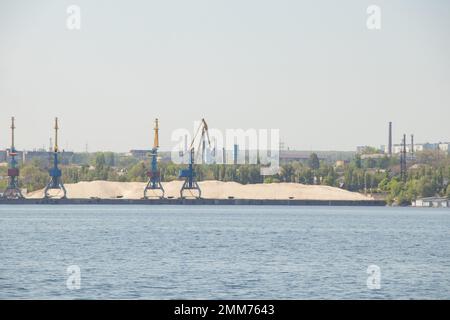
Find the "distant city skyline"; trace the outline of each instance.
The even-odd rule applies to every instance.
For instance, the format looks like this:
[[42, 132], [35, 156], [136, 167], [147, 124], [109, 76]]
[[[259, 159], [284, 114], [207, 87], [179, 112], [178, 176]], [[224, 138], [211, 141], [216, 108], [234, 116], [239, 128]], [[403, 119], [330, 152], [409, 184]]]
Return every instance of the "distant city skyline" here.
[[[367, 145], [377, 147], [388, 144], [388, 121], [394, 122], [393, 143], [400, 143], [403, 134], [414, 134], [417, 142], [449, 142], [450, 133], [450, 2], [445, 0], [375, 1], [346, 0], [298, 1], [289, 0], [271, 1], [205, 1], [89, 1], [85, 0], [59, 1], [4, 0], [0, 5], [0, 150], [10, 146], [10, 117], [16, 116], [16, 147], [20, 150], [47, 149], [53, 133], [53, 118], [60, 118], [60, 148], [79, 152], [98, 151], [126, 152], [132, 149], [149, 149], [153, 144], [153, 118], [160, 118], [160, 150], [170, 151], [176, 143], [171, 141], [171, 133], [180, 127], [193, 131], [193, 122], [205, 118], [212, 129], [280, 129], [280, 137], [285, 146], [297, 150], [322, 150], [355, 151], [357, 146]], [[367, 29], [367, 8], [373, 3], [381, 8], [381, 30]], [[67, 28], [68, 8], [72, 5], [80, 7], [80, 31]]]

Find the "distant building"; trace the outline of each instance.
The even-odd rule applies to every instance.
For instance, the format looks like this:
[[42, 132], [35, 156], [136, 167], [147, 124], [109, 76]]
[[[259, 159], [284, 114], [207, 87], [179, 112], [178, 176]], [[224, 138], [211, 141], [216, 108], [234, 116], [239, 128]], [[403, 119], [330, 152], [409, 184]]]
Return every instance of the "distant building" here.
[[386, 157], [388, 155], [381, 153], [377, 153], [375, 154], [362, 154], [361, 157], [362, 160], [369, 159], [382, 159]]
[[297, 151], [291, 150], [293, 151], [285, 150], [281, 150], [279, 154], [280, 163], [295, 162], [293, 161], [301, 162], [308, 161], [312, 152], [308, 151]]
[[440, 150], [447, 153], [448, 154], [450, 154], [450, 143], [440, 143], [439, 146], [439, 150]]
[[446, 208], [450, 207], [450, 199], [446, 198], [438, 197], [430, 197], [426, 198], [418, 199], [417, 200], [413, 202], [413, 206], [418, 207], [425, 207]]
[[23, 155], [23, 162], [25, 163], [29, 162], [28, 163], [36, 159], [39, 161], [44, 161], [48, 162], [50, 158], [49, 152], [47, 151], [25, 151], [25, 152]]
[[128, 155], [140, 160], [145, 160], [149, 159], [149, 158], [151, 151], [152, 150], [130, 150], [128, 154]]
[[[141, 161], [144, 160], [149, 160], [150, 158], [151, 150], [130, 150], [129, 152], [124, 155], [129, 156], [130, 156], [135, 158]], [[171, 159], [171, 152], [158, 151], [158, 161], [165, 162], [169, 162]]]
[[7, 151], [5, 150], [0, 150], [0, 163], [5, 162], [7, 162]]
[[[435, 151], [439, 150], [447, 153], [450, 154], [450, 142], [445, 142], [447, 143], [432, 143], [414, 144], [412, 149], [412, 144], [406, 144], [406, 151], [407, 153], [411, 153], [411, 151], [415, 152], [428, 151]], [[392, 150], [393, 154], [400, 154], [403, 148], [403, 144], [397, 144], [393, 145]], [[383, 146], [384, 151], [387, 155], [389, 149], [385, 146]]]
[[335, 162], [335, 166], [333, 167], [337, 168], [341, 168], [346, 167], [344, 166], [350, 162], [348, 161], [342, 160], [338, 160]]
[[171, 160], [171, 152], [167, 152], [162, 151], [158, 152], [158, 161], [163, 162], [170, 162]]
[[[22, 155], [23, 163], [28, 163], [34, 161], [32, 160], [36, 160], [42, 163], [47, 163], [51, 160], [51, 156], [52, 154], [48, 151], [42, 150], [39, 150], [35, 151], [27, 151], [23, 152], [23, 157]], [[60, 163], [66, 165], [71, 163], [74, 155], [74, 154], [75, 153], [66, 151], [62, 150], [64, 151], [59, 152], [59, 159]]]
[[[0, 153], [0, 163], [5, 162], [9, 162], [9, 149], [5, 149], [7, 150], [1, 150]], [[22, 151], [16, 151], [17, 154], [16, 159], [18, 163], [22, 163], [23, 153]]]
[[376, 148], [369, 146], [358, 146], [356, 147], [356, 151], [358, 154], [373, 153], [382, 152], [382, 151]]

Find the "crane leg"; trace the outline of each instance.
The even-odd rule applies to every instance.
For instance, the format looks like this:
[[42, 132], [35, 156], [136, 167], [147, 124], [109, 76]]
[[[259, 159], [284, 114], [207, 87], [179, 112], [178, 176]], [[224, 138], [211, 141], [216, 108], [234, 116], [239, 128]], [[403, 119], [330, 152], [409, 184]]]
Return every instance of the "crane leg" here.
[[[192, 186], [190, 187], [187, 179], [183, 184], [180, 190], [180, 197], [181, 199], [185, 199], [186, 198], [184, 195], [184, 194], [186, 190], [190, 190], [191, 192], [191, 194], [194, 198], [199, 199], [201, 198], [201, 190], [197, 182], [195, 181], [192, 182]], [[197, 195], [193, 195], [193, 191], [195, 191], [195, 189], [198, 193]]]
[[160, 190], [161, 192], [162, 193], [158, 196], [154, 196], [160, 199], [164, 199], [165, 197], [165, 191], [160, 181], [158, 181], [156, 186], [154, 188], [153, 186], [153, 182], [150, 180], [147, 184], [144, 190], [144, 199], [149, 199], [151, 196], [148, 195], [148, 191], [151, 190], [155, 191], [156, 190]]

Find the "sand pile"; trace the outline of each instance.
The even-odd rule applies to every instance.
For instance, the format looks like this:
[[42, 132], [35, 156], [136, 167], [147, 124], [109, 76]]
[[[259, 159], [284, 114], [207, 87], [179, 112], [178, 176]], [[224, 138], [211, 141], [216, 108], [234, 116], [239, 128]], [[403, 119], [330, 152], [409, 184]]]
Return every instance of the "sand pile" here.
[[[204, 181], [199, 183], [201, 189], [203, 198], [222, 199], [226, 199], [230, 197], [237, 199], [288, 199], [321, 200], [371, 200], [372, 198], [361, 194], [340, 189], [335, 187], [306, 185], [294, 183], [251, 184], [244, 185], [234, 182]], [[105, 199], [118, 198], [139, 199], [143, 197], [143, 189], [147, 183], [131, 182], [91, 181], [93, 182], [81, 182], [74, 184], [66, 184], [67, 194], [67, 198], [100, 198]], [[166, 197], [179, 198], [182, 181], [163, 182]], [[43, 190], [39, 190], [28, 194], [26, 198], [43, 198]]]

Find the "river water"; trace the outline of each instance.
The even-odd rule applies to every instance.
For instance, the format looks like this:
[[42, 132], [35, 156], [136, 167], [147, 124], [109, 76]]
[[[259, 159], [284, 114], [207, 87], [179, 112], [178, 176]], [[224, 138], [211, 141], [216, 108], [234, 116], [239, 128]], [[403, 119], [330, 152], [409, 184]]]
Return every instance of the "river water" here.
[[[275, 206], [88, 206], [0, 205], [0, 299], [103, 299], [313, 299], [450, 299], [450, 209], [367, 207], [297, 207]], [[370, 265], [375, 270], [375, 274], [368, 274]]]

